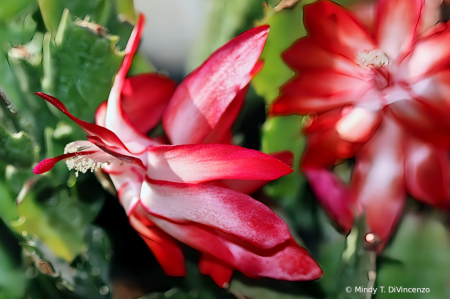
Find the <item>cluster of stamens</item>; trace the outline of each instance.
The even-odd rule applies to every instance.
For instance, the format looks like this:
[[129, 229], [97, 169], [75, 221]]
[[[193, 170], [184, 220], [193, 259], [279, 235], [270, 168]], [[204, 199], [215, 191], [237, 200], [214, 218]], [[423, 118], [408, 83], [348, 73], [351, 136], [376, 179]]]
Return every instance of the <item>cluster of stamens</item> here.
[[382, 51], [378, 49], [374, 50], [366, 51], [361, 51], [357, 52], [356, 56], [357, 62], [361, 67], [366, 68], [370, 66], [379, 68], [389, 64], [389, 59], [387, 55]]
[[[83, 150], [87, 150], [90, 148], [87, 146], [79, 146], [74, 143], [70, 143], [65, 146], [64, 154], [77, 153], [80, 154], [69, 158], [65, 159], [65, 162], [69, 170], [76, 170], [75, 174], [77, 178], [79, 173], [80, 172], [85, 173], [89, 170], [93, 172], [101, 168], [104, 165], [109, 163], [107, 162], [101, 162], [93, 160], [90, 156], [92, 155], [87, 155], [83, 154]], [[96, 154], [91, 154], [94, 155]]]

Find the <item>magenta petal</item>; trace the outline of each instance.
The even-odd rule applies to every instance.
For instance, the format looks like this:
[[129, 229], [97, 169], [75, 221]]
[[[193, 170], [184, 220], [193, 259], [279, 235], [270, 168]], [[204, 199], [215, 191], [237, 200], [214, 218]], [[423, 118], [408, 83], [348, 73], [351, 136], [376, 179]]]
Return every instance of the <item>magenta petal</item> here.
[[228, 107], [241, 89], [249, 83], [252, 74], [264, 46], [269, 30], [269, 26], [260, 26], [247, 31], [233, 39], [210, 56], [205, 63], [185, 78], [175, 91], [163, 116], [163, 125], [172, 144], [186, 144], [201, 143], [205, 138], [215, 127]]
[[349, 188], [333, 173], [329, 170], [324, 168], [320, 169], [306, 168], [308, 169], [304, 169], [304, 173], [307, 178], [310, 185], [320, 203], [334, 222], [347, 234], [353, 226], [353, 214], [351, 208]]
[[291, 168], [277, 159], [255, 150], [251, 150], [232, 145], [220, 144], [195, 144], [191, 145], [181, 145], [175, 146], [165, 145], [149, 147], [147, 151], [148, 159], [148, 170], [147, 174], [151, 179], [193, 183], [226, 179], [257, 180], [271, 180], [276, 179], [293, 171]]

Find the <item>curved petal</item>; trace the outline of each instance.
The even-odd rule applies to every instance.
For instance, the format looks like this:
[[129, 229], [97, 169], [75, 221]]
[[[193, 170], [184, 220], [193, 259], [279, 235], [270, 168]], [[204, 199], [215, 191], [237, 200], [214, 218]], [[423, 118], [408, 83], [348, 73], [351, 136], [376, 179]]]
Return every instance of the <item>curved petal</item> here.
[[[180, 247], [177, 241], [169, 235], [153, 225], [144, 225], [139, 219], [132, 215], [129, 219], [131, 225], [139, 234], [149, 247], [164, 270], [164, 273], [170, 276], [185, 276], [186, 273], [184, 257]], [[150, 221], [146, 219], [146, 223]]]
[[419, 34], [421, 34], [425, 32], [435, 26], [440, 21], [441, 15], [441, 6], [443, 2], [443, 0], [425, 0], [424, 7], [423, 5], [420, 23], [420, 27]]
[[297, 78], [289, 82], [281, 88], [281, 95], [273, 104], [270, 112], [274, 115], [299, 114], [316, 113], [324, 112], [338, 107], [357, 102], [371, 89], [373, 83], [361, 79], [328, 71], [319, 71], [321, 72], [308, 73]]
[[405, 147], [406, 151], [405, 162], [405, 181], [408, 192], [416, 199], [436, 207], [446, 209], [449, 207], [450, 183], [450, 166], [448, 152], [447, 150], [435, 147], [431, 144], [410, 138], [407, 142]]
[[410, 52], [412, 47], [413, 42], [416, 37], [423, 4], [423, 0], [379, 0], [377, 5], [376, 28], [376, 32], [377, 40], [381, 49], [384, 51], [391, 60], [395, 60], [402, 54], [406, 54]]
[[315, 133], [309, 135], [304, 153], [302, 157], [302, 166], [309, 168], [325, 167], [326, 168], [335, 166], [340, 160], [350, 158], [354, 156], [356, 151], [361, 145], [357, 143], [353, 143], [342, 140], [335, 129], [333, 128], [327, 130], [314, 132]]
[[175, 82], [165, 76], [154, 73], [148, 73], [126, 78], [124, 84], [122, 91], [122, 106], [124, 111], [129, 118], [129, 121], [133, 127], [141, 133], [145, 134], [157, 124], [161, 121], [162, 114], [176, 86]]
[[[214, 185], [227, 188], [246, 194], [252, 194], [263, 187], [271, 181], [269, 180], [221, 180], [219, 181], [213, 182], [213, 186]], [[276, 152], [269, 155], [281, 161], [292, 168], [294, 156], [292, 152], [288, 151], [281, 152]]]
[[311, 39], [325, 50], [341, 55], [353, 61], [357, 52], [373, 50], [375, 45], [370, 34], [367, 30], [351, 13], [340, 6], [330, 1], [321, 0], [309, 5], [305, 6], [304, 11], [304, 18], [305, 26], [309, 34]]
[[376, 16], [376, 5], [377, 3], [373, 1], [364, 1], [362, 2], [356, 2], [350, 5], [349, 8], [356, 17], [363, 25], [367, 27], [370, 32], [374, 31]]
[[206, 275], [210, 275], [216, 284], [221, 287], [226, 288], [229, 286], [229, 282], [233, 273], [233, 268], [230, 267], [211, 255], [207, 254], [202, 254], [199, 261], [199, 267], [200, 273]]
[[101, 139], [96, 136], [90, 136], [88, 135], [87, 137], [90, 142], [99, 148], [104, 152], [110, 155], [123, 162], [134, 165], [138, 166], [143, 169], [147, 169], [146, 168], [141, 159], [137, 158], [133, 156], [126, 155], [122, 153], [121, 152], [120, 148], [110, 146], [104, 143]]
[[95, 113], [95, 123], [100, 126], [105, 127], [106, 123], [105, 125], [107, 106], [107, 101], [105, 101], [100, 104]]
[[125, 56], [121, 66], [115, 78], [114, 83], [109, 95], [107, 105], [107, 110], [105, 122], [106, 128], [114, 132], [127, 146], [134, 154], [142, 151], [149, 146], [153, 144], [153, 142], [131, 125], [130, 121], [123, 112], [121, 94], [124, 87], [126, 74], [127, 74], [132, 62], [134, 54], [137, 50], [144, 26], [145, 21], [145, 17], [141, 14], [127, 44], [125, 51]]
[[312, 189], [318, 200], [333, 221], [342, 229], [344, 233], [348, 233], [352, 229], [354, 219], [349, 198], [350, 193], [348, 187], [330, 170], [323, 168], [304, 168], [303, 171]]
[[34, 93], [39, 96], [54, 106], [65, 114], [70, 118], [77, 124], [87, 133], [92, 136], [96, 136], [105, 142], [117, 147], [128, 150], [127, 148], [117, 136], [115, 133], [104, 127], [89, 123], [81, 120], [72, 115], [67, 109], [64, 104], [54, 97], [40, 92]]
[[240, 239], [259, 248], [271, 248], [282, 243], [290, 238], [289, 228], [278, 216], [265, 205], [244, 194], [229, 189], [199, 184], [185, 184], [147, 180], [142, 187], [141, 196], [141, 203], [148, 213], [157, 217], [181, 224], [187, 224], [194, 223], [217, 230]]
[[450, 30], [449, 23], [446, 23], [444, 28], [425, 38], [418, 41], [415, 45], [412, 54], [402, 62], [402, 67], [406, 69], [406, 73], [404, 76], [412, 83], [416, 82], [427, 76], [447, 68], [447, 67], [450, 62], [450, 52], [448, 50], [450, 46]]
[[345, 232], [349, 232], [353, 224], [353, 211], [352, 213], [353, 204], [350, 200], [350, 194], [348, 188], [330, 169], [343, 159], [353, 157], [359, 145], [347, 142], [340, 139], [334, 127], [327, 130], [317, 131], [309, 136], [300, 167], [306, 176], [311, 187], [318, 200], [335, 223]]
[[421, 80], [411, 86], [411, 90], [414, 98], [420, 99], [420, 100], [438, 111], [445, 111], [445, 114], [450, 114], [450, 99], [448, 95], [450, 94], [450, 70], [445, 70]]
[[192, 145], [184, 145], [172, 146], [168, 145], [154, 146], [147, 149], [147, 164], [149, 165], [147, 174], [151, 179], [160, 180], [165, 180], [175, 182], [187, 182], [192, 183], [225, 179], [258, 180], [272, 180], [292, 172], [291, 168], [280, 161], [274, 158], [255, 150], [251, 150], [232, 145], [218, 144], [196, 144]]
[[360, 107], [356, 107], [347, 114], [342, 117], [336, 124], [336, 129], [340, 137], [345, 141], [362, 143], [368, 141], [372, 136], [381, 120], [381, 116], [380, 113], [372, 111]]
[[244, 103], [245, 98], [249, 85], [240, 90], [237, 94], [235, 98], [230, 104], [226, 110], [221, 117], [221, 118], [214, 128], [213, 128], [205, 138], [202, 143], [226, 143], [231, 144], [232, 138], [231, 130], [234, 123]]
[[409, 131], [415, 134], [419, 137], [423, 139], [431, 142], [438, 146], [448, 148], [450, 147], [450, 137], [449, 133], [450, 127], [450, 120], [444, 115], [424, 104], [416, 100], [401, 100], [389, 105], [388, 111]]
[[121, 204], [124, 208], [127, 214], [131, 213], [134, 208], [138, 202], [140, 197], [141, 188], [145, 177], [145, 171], [142, 169], [126, 163], [120, 164], [122, 165], [116, 163], [105, 166], [102, 170], [111, 176], [110, 177], [117, 191], [117, 195], [119, 199]]
[[147, 215], [158, 227], [178, 240], [204, 253], [206, 253], [218, 259], [240, 271], [247, 276], [256, 278], [263, 277], [293, 281], [319, 279], [322, 275], [322, 271], [318, 265], [306, 250], [297, 245], [291, 238], [277, 247], [266, 250], [262, 250], [257, 248], [249, 248], [238, 242], [234, 242], [224, 235], [213, 232], [195, 224], [179, 224], [148, 215]]
[[351, 201], [356, 203], [359, 202], [365, 211], [366, 217], [370, 230], [384, 241], [381, 246], [383, 246], [392, 232], [402, 212], [406, 197], [404, 177], [404, 165], [403, 136], [401, 132], [401, 128], [389, 118], [385, 119], [371, 140], [362, 147], [356, 157], [356, 164], [354, 168], [351, 186]]
[[221, 119], [221, 117], [241, 89], [248, 84], [254, 72], [255, 65], [259, 66], [257, 62], [264, 46], [269, 30], [269, 26], [260, 26], [245, 32], [233, 39], [210, 56], [204, 64], [187, 76], [177, 88], [171, 99], [163, 116], [163, 126], [172, 144], [186, 144], [201, 143]]
[[349, 59], [330, 51], [324, 49], [312, 39], [307, 37], [297, 40], [292, 46], [282, 53], [283, 60], [292, 68], [302, 73], [309, 72], [326, 70], [358, 78], [364, 76], [365, 74], [364, 70], [353, 60]]

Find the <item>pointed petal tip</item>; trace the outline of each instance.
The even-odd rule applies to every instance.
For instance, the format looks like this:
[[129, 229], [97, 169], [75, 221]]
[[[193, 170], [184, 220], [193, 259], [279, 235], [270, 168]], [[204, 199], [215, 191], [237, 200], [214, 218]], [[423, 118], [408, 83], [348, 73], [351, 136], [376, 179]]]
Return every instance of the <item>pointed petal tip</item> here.
[[33, 173], [36, 174], [42, 174], [47, 172], [52, 169], [57, 161], [51, 158], [46, 158], [38, 164], [36, 166], [33, 170]]

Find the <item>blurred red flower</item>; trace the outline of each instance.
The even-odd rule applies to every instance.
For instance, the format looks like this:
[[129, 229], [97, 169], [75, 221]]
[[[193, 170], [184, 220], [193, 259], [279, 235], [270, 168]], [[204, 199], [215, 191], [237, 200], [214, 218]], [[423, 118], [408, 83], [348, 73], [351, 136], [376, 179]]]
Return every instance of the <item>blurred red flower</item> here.
[[[381, 0], [376, 3], [374, 21], [360, 20], [350, 12], [333, 2], [323, 0], [304, 7], [304, 17], [305, 25], [309, 35], [297, 41], [282, 55], [288, 65], [299, 73], [295, 78], [282, 87], [280, 96], [271, 108], [272, 115], [305, 114], [313, 115], [312, 120], [305, 130], [308, 140], [301, 166], [319, 200], [329, 214], [344, 231], [350, 230], [355, 216], [365, 213], [370, 230], [384, 240], [388, 238], [401, 214], [408, 193], [418, 200], [440, 208], [448, 209], [450, 179], [448, 150], [450, 146], [450, 101], [448, 95], [450, 91], [450, 29], [448, 24], [440, 23], [424, 31], [423, 19], [435, 14], [429, 9], [424, 13], [424, 2], [420, 0]], [[332, 168], [343, 160], [352, 157], [356, 159], [350, 184], [344, 184], [334, 173]], [[372, 24], [369, 29], [363, 23]]]

